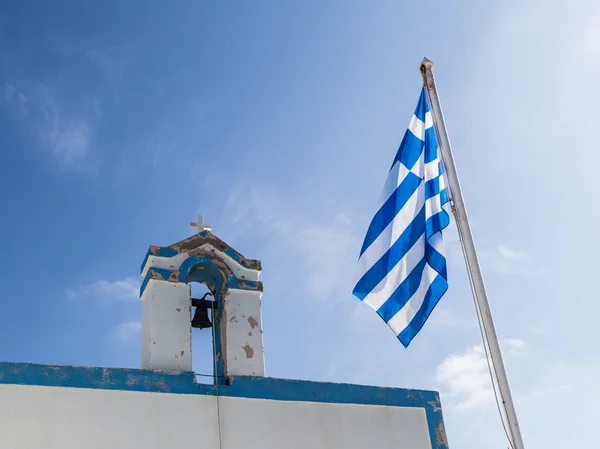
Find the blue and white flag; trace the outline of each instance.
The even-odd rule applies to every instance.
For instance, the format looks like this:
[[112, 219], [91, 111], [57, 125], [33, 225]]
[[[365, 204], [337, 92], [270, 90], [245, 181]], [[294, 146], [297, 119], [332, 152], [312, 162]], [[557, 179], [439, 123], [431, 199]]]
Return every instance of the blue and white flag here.
[[444, 209], [448, 196], [429, 106], [425, 89], [423, 89], [417, 106], [390, 170], [383, 190], [380, 206], [369, 227], [359, 257], [354, 295], [374, 309], [394, 332], [406, 348], [419, 331], [448, 287], [445, 254], [442, 231], [449, 223], [449, 215]]

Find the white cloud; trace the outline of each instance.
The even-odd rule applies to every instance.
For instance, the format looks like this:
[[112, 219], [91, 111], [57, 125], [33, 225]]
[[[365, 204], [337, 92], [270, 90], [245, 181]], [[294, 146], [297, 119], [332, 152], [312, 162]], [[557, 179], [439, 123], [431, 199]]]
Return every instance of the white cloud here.
[[457, 326], [460, 322], [456, 316], [450, 310], [437, 306], [435, 311], [428, 320], [428, 324], [435, 327], [440, 328], [451, 328]]
[[572, 385], [565, 383], [558, 383], [555, 385], [536, 388], [531, 391], [530, 395], [533, 400], [537, 400], [541, 399], [546, 400], [555, 400], [564, 399], [574, 395], [576, 389]]
[[509, 337], [502, 340], [501, 345], [502, 349], [513, 356], [517, 356], [521, 354], [526, 345], [523, 341], [517, 338], [513, 338]]
[[138, 278], [129, 277], [121, 280], [114, 281], [98, 280], [86, 286], [80, 287], [76, 289], [67, 289], [67, 295], [73, 299], [92, 299], [109, 301], [113, 300], [132, 301], [139, 298], [139, 292], [140, 282]]
[[528, 260], [529, 257], [526, 253], [506, 247], [508, 246], [500, 245], [498, 248], [498, 252], [500, 256], [508, 260], [517, 261], [521, 261]]
[[508, 275], [530, 275], [534, 274], [532, 260], [530, 256], [525, 252], [500, 244], [494, 251], [484, 250], [480, 252], [482, 261], [485, 264], [489, 264], [491, 269], [498, 273]]
[[63, 118], [56, 107], [52, 103], [47, 107], [43, 108], [43, 113], [45, 124], [41, 129], [40, 134], [41, 142], [48, 147], [59, 162], [66, 167], [80, 169], [84, 166], [89, 149], [91, 140], [91, 132], [90, 125], [87, 121], [80, 118], [73, 118], [67, 119]]
[[[447, 410], [454, 411], [477, 410], [487, 410], [496, 406], [486, 356], [482, 345], [476, 345], [459, 354], [452, 355], [445, 359], [437, 368], [435, 380], [440, 386], [441, 392]], [[519, 355], [526, 345], [522, 340], [515, 338], [508, 338], [501, 341], [501, 346], [503, 350], [503, 355], [509, 355], [514, 356]]]
[[131, 322], [124, 322], [119, 324], [112, 329], [111, 334], [113, 337], [123, 343], [129, 343], [135, 340], [140, 334], [142, 326], [141, 322], [137, 321], [133, 321]]
[[352, 275], [360, 242], [360, 236], [352, 226], [356, 222], [344, 213], [331, 213], [330, 217], [321, 219], [307, 215], [290, 206], [290, 202], [281, 198], [270, 189], [253, 188], [232, 191], [224, 209], [228, 211], [236, 211], [234, 216], [228, 220], [234, 234], [251, 230], [268, 240], [264, 251], [278, 259], [278, 268], [294, 267], [284, 275], [289, 281], [297, 281], [307, 286], [311, 293], [318, 298], [328, 298], [337, 293], [343, 293], [346, 297], [350, 296]]
[[28, 113], [27, 105], [28, 101], [26, 96], [16, 88], [13, 84], [5, 83], [4, 86], [4, 100], [5, 104], [11, 112], [15, 115], [23, 115]]
[[90, 173], [95, 170], [89, 159], [92, 146], [94, 124], [100, 119], [102, 114], [100, 101], [96, 98], [90, 99], [87, 109], [76, 108], [60, 100], [63, 93], [48, 86], [38, 85], [33, 85], [23, 88], [10, 83], [5, 83], [3, 100], [0, 105], [5, 107], [16, 123], [39, 137], [40, 149], [46, 151], [54, 157], [62, 167], [84, 173]]

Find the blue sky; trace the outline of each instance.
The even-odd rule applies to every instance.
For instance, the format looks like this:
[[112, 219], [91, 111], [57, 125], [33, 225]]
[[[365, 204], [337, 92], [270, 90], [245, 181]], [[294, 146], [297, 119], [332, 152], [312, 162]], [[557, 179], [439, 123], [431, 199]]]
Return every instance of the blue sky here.
[[[168, 245], [189, 235], [188, 223], [202, 212], [218, 235], [248, 257], [263, 260], [263, 312], [267, 373], [271, 376], [440, 390], [451, 448], [506, 447], [492, 397], [466, 274], [455, 231], [446, 232], [450, 289], [411, 346], [405, 350], [377, 315], [350, 295], [355, 261], [387, 172], [416, 103], [421, 85], [418, 67], [423, 55], [435, 61], [438, 85], [527, 448], [584, 448], [595, 435], [593, 418], [600, 372], [596, 259], [600, 245], [591, 226], [598, 218], [594, 169], [600, 161], [594, 137], [600, 68], [600, 6], [592, 1], [429, 2], [425, 4], [376, 0], [315, 2], [105, 2], [100, 6], [64, 1], [29, 6], [13, 2], [0, 5], [0, 166], [1, 210], [0, 359], [45, 363], [139, 367], [139, 267], [149, 244]], [[195, 333], [195, 371], [209, 373], [208, 334]]]

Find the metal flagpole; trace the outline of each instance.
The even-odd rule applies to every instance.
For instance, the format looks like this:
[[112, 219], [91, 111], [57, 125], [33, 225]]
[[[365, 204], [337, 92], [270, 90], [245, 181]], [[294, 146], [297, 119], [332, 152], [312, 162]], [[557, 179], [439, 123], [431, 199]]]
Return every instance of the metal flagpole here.
[[426, 89], [429, 97], [433, 121], [449, 185], [452, 208], [461, 240], [476, 299], [481, 315], [484, 329], [498, 383], [498, 387], [506, 415], [514, 449], [524, 449], [522, 438], [510, 389], [489, 305], [472, 235], [455, 165], [433, 74], [434, 63], [424, 58], [420, 67]]

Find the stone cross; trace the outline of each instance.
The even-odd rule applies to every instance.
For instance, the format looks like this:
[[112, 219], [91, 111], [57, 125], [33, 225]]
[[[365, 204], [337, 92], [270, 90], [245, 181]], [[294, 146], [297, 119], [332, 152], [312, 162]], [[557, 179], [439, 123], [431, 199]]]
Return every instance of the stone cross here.
[[204, 219], [202, 215], [198, 215], [198, 222], [196, 223], [192, 222], [190, 223], [190, 227], [197, 230], [197, 234], [205, 231], [212, 231], [212, 226], [204, 223]]

